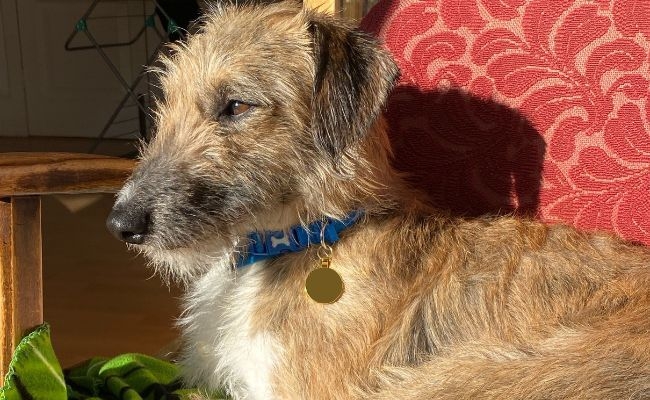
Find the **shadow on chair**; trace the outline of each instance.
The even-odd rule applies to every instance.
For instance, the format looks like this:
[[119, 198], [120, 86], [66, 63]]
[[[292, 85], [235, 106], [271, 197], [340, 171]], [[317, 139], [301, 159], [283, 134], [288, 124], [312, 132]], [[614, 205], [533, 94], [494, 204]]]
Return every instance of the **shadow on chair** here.
[[414, 186], [424, 191], [435, 206], [457, 216], [474, 217], [482, 215], [495, 215], [512, 214], [534, 216], [538, 209], [542, 170], [546, 146], [544, 139], [524, 116], [510, 107], [457, 90], [423, 92], [414, 87], [400, 86], [393, 92], [389, 101], [387, 113], [391, 140], [395, 153], [395, 166], [408, 174]]

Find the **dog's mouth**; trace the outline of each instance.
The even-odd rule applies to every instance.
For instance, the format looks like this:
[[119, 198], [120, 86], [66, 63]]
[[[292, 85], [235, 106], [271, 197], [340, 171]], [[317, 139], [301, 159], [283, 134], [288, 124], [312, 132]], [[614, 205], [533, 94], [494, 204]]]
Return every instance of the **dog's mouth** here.
[[129, 208], [123, 207], [118, 204], [113, 209], [108, 217], [106, 224], [109, 231], [119, 240], [134, 248], [145, 247], [170, 250], [188, 247], [196, 240], [196, 233], [206, 229], [198, 227], [198, 223], [180, 225], [181, 221], [188, 219], [170, 215], [166, 218], [171, 222], [178, 221], [177, 224], [162, 223], [157, 215], [142, 208]]
[[189, 248], [193, 248], [198, 244], [220, 238], [232, 237], [233, 227], [240, 224], [242, 220], [250, 219], [250, 207], [243, 203], [234, 204], [223, 201], [219, 204], [198, 203], [195, 195], [186, 192], [182, 195], [159, 193], [144, 200], [135, 198], [122, 201], [118, 199], [106, 221], [106, 226], [113, 236], [136, 249], [143, 247], [159, 250], [179, 250]]
[[[178, 214], [166, 215], [159, 219], [155, 213], [147, 217], [147, 227], [139, 227], [136, 232], [131, 230], [123, 231], [112, 231], [113, 235], [126, 243], [129, 247], [136, 250], [145, 250], [149, 252], [181, 252], [198, 251], [199, 247], [203, 252], [208, 247], [221, 247], [223, 243], [231, 243], [237, 235], [233, 235], [233, 224], [216, 219], [210, 219], [206, 216], [200, 216], [196, 214]], [[110, 226], [110, 217], [108, 223]]]
[[224, 239], [213, 239], [208, 241], [197, 242], [190, 246], [163, 247], [146, 244], [138, 245], [126, 244], [129, 248], [143, 255], [147, 260], [151, 268], [165, 281], [169, 282], [173, 281], [186, 284], [191, 283], [194, 278], [204, 274], [216, 268], [225, 271], [230, 269], [233, 245]]

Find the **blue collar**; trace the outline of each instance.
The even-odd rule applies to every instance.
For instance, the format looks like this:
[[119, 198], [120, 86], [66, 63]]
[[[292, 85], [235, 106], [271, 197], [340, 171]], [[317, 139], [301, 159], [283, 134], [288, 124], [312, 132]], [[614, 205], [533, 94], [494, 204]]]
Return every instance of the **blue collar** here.
[[253, 232], [248, 235], [249, 244], [236, 261], [235, 268], [241, 268], [262, 260], [273, 258], [285, 253], [301, 251], [313, 244], [321, 244], [321, 237], [327, 245], [335, 244], [339, 239], [339, 234], [347, 228], [353, 225], [364, 213], [360, 211], [355, 211], [343, 219], [339, 220], [330, 218], [313, 222], [306, 227], [299, 224], [291, 227], [283, 231], [275, 231]]

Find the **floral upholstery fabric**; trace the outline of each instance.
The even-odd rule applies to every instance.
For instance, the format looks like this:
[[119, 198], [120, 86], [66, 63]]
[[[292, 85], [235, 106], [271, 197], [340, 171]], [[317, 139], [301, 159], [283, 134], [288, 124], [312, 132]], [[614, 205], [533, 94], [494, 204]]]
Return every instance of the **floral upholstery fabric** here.
[[564, 222], [588, 230], [607, 230], [633, 241], [650, 244], [650, 108], [650, 0], [381, 0], [362, 21], [361, 28], [377, 35], [394, 56], [403, 74], [389, 101], [387, 113], [399, 169], [409, 172], [415, 184], [426, 191], [434, 203], [456, 214], [470, 216], [499, 213], [531, 214], [549, 222]]

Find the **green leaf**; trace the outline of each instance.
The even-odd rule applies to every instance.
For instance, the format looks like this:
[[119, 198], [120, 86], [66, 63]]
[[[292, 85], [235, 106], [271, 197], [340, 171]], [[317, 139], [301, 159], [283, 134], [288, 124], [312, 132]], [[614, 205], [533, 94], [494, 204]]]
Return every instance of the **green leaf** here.
[[20, 400], [29, 399], [42, 400], [67, 400], [67, 389], [61, 367], [54, 353], [51, 343], [49, 325], [44, 324], [23, 338], [17, 347], [9, 367], [9, 371], [5, 379], [5, 385], [0, 390], [0, 400]]

